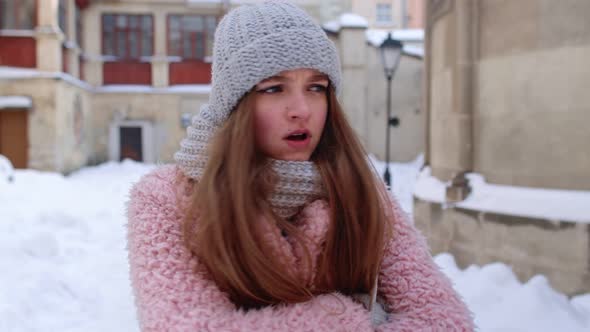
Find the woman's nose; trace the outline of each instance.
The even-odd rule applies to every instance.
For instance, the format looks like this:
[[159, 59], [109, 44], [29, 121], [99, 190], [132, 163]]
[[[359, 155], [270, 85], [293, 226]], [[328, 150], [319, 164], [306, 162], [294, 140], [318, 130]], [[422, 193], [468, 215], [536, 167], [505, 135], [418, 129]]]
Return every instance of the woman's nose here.
[[307, 120], [311, 114], [311, 108], [308, 100], [304, 93], [293, 93], [288, 102], [287, 109], [287, 114], [290, 119], [300, 119]]

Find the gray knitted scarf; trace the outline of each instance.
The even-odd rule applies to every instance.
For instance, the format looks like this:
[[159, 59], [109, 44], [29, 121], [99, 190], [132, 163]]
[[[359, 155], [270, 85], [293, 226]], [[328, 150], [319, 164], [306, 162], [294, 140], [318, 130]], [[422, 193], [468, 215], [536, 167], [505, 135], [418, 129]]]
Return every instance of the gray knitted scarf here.
[[271, 162], [272, 171], [277, 175], [278, 180], [273, 192], [269, 199], [269, 201], [274, 213], [283, 218], [288, 218], [298, 213], [301, 208], [306, 204], [316, 199], [325, 197], [326, 193], [317, 167], [313, 162], [305, 161], [285, 161], [272, 159]]

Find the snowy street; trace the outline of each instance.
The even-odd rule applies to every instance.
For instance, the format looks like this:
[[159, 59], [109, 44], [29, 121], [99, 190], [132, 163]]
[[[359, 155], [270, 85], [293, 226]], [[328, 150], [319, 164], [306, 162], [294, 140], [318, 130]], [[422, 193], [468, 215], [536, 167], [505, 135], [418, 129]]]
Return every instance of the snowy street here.
[[[85, 168], [66, 177], [55, 173], [46, 173], [30, 170], [15, 170], [13, 184], [0, 178], [0, 332], [40, 331], [85, 331], [138, 331], [128, 275], [125, 229], [125, 204], [130, 186], [155, 166], [128, 161]], [[450, 278], [473, 312], [480, 331], [562, 331], [575, 332], [590, 331], [590, 293], [570, 299], [552, 289], [544, 276], [537, 276], [523, 283], [519, 282], [508, 266], [501, 263], [458, 269], [451, 255], [442, 254], [435, 257], [437, 263]], [[394, 189], [405, 210], [411, 213], [412, 195], [421, 161], [405, 164], [392, 164]], [[376, 168], [381, 172], [383, 166], [377, 163]]]

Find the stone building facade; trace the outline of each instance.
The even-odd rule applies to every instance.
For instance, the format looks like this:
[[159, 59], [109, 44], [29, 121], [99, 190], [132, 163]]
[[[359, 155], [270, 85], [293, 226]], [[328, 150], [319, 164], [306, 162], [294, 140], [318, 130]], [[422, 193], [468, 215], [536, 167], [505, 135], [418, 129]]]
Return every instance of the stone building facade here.
[[[427, 5], [426, 50], [426, 113], [427, 118], [426, 163], [438, 180], [460, 182], [464, 172], [474, 172], [482, 175], [491, 184], [515, 188], [543, 189], [547, 191], [566, 190], [565, 196], [590, 192], [590, 132], [586, 125], [590, 119], [590, 97], [585, 88], [590, 82], [590, 73], [587, 61], [590, 56], [590, 2], [582, 0], [562, 2], [538, 0], [506, 1], [484, 0], [429, 0]], [[511, 264], [518, 276], [525, 280], [539, 273], [548, 276], [553, 286], [570, 294], [590, 291], [590, 204], [583, 222], [566, 217], [538, 217], [460, 208], [446, 208], [447, 204], [415, 198], [415, 221], [427, 234], [434, 252], [451, 251], [461, 266], [501, 261]]]

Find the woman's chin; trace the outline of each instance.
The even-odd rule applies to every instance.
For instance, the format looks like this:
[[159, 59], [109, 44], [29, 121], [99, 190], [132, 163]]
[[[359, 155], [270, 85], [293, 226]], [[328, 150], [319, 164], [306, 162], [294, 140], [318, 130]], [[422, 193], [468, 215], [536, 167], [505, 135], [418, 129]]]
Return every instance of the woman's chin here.
[[309, 161], [310, 157], [310, 154], [305, 153], [297, 153], [295, 154], [282, 155], [278, 156], [274, 157], [275, 156], [269, 156], [272, 158], [277, 160], [288, 161]]

